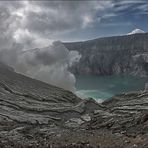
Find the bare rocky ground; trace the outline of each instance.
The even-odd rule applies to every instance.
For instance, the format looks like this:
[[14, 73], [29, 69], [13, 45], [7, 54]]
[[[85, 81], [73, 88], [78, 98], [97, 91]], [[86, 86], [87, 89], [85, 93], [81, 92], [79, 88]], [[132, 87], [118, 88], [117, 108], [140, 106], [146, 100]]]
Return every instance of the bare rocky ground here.
[[125, 93], [117, 95], [107, 100], [101, 104], [99, 104], [92, 99], [82, 100], [70, 92], [24, 76], [16, 73], [10, 68], [0, 63], [0, 148], [148, 148], [148, 92], [146, 91]]

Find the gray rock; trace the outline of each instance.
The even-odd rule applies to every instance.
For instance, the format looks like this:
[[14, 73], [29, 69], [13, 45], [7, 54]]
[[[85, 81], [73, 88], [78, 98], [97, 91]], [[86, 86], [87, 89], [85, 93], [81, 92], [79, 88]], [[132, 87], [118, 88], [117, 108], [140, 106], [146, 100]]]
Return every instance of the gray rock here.
[[91, 128], [95, 128], [93, 129], [100, 128], [106, 128], [111, 130], [115, 132], [120, 132], [124, 131], [124, 134], [130, 135], [135, 136], [133, 135], [143, 134], [148, 132], [148, 93], [144, 91], [145, 92], [137, 92], [125, 93], [118, 95], [115, 96], [107, 100], [102, 103], [107, 109], [103, 110], [105, 111], [99, 110], [94, 112], [94, 115], [90, 123]]
[[73, 73], [87, 75], [85, 74], [105, 75], [120, 74], [125, 73], [137, 75], [144, 76], [148, 75], [148, 33], [143, 33], [145, 34], [136, 34], [127, 36], [120, 36], [101, 38], [96, 39], [82, 42], [64, 43], [65, 46], [70, 50], [77, 50], [82, 56], [79, 62], [80, 63], [77, 63], [70, 69]]
[[145, 91], [148, 91], [148, 83], [146, 83], [145, 86]]
[[[125, 145], [125, 137], [135, 137], [139, 135], [145, 135], [144, 139], [146, 139], [142, 144], [147, 145], [148, 136], [145, 136], [148, 132], [148, 91], [124, 93], [113, 97], [105, 101], [101, 105], [91, 98], [82, 100], [72, 93], [57, 87], [32, 79], [16, 73], [3, 65], [0, 69], [0, 147], [26, 147], [48, 147], [61, 147], [62, 141], [66, 146], [69, 138], [70, 144], [84, 141], [84, 143], [91, 139], [91, 143], [98, 143], [94, 140], [99, 140], [98, 136], [103, 137], [103, 145], [113, 141], [111, 139], [118, 141], [120, 136], [119, 146], [116, 147], [120, 147], [122, 141]], [[126, 142], [126, 146], [131, 147], [130, 143]], [[111, 136], [104, 139], [104, 135]], [[86, 147], [87, 144], [82, 147]]]
[[85, 122], [91, 121], [91, 118], [89, 114], [84, 114], [86, 115], [81, 116], [82, 120], [87, 121]]
[[84, 123], [85, 122], [81, 119], [79, 118], [71, 118], [71, 119], [65, 122], [65, 126], [70, 128], [74, 128], [78, 127]]

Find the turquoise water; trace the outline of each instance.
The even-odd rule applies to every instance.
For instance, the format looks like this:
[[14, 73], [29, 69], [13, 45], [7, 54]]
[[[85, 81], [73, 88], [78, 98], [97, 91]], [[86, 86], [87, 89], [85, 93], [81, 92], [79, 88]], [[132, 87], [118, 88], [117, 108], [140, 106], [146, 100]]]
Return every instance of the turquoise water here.
[[92, 97], [99, 100], [99, 99], [104, 100], [111, 97], [116, 94], [118, 94], [124, 92], [142, 90], [144, 90], [145, 83], [148, 82], [148, 77], [142, 77], [126, 75], [115, 75], [113, 76], [76, 76], [77, 83], [76, 81], [77, 94], [80, 96], [88, 97]]

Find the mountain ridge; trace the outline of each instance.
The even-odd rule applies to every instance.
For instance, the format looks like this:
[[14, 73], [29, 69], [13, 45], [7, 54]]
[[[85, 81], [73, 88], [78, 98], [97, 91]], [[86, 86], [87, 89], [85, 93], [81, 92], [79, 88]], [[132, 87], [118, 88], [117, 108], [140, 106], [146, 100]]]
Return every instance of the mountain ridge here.
[[100, 39], [105, 39], [109, 38], [120, 37], [131, 36], [138, 35], [136, 36], [143, 34], [148, 35], [148, 32], [144, 32], [146, 33], [139, 33], [127, 35], [128, 34], [116, 35], [111, 36], [97, 37], [95, 38], [82, 41], [74, 41], [70, 42], [72, 41], [67, 42], [63, 42], [64, 44], [73, 43], [80, 43], [87, 42]]
[[64, 43], [65, 46], [70, 50], [77, 50], [81, 55], [82, 56], [79, 62], [74, 65], [71, 69], [71, 71], [75, 74], [85, 74], [104, 75], [121, 74], [125, 73], [126, 74], [131, 74], [135, 75], [144, 76], [148, 75], [148, 33], [144, 33], [140, 34], [136, 34], [120, 36], [109, 37], [99, 38], [92, 40], [81, 42]]

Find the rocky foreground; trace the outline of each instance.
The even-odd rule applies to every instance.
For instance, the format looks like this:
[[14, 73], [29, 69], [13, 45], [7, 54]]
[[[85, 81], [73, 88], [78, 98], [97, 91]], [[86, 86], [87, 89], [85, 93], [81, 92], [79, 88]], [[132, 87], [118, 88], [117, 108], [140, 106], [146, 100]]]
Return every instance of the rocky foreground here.
[[10, 148], [14, 147], [19, 148], [91, 148], [148, 148], [148, 91], [125, 93], [112, 97], [101, 104], [99, 104], [92, 99], [82, 100], [70, 92], [24, 76], [20, 74], [15, 73], [13, 69], [2, 64], [0, 64], [0, 148]]

